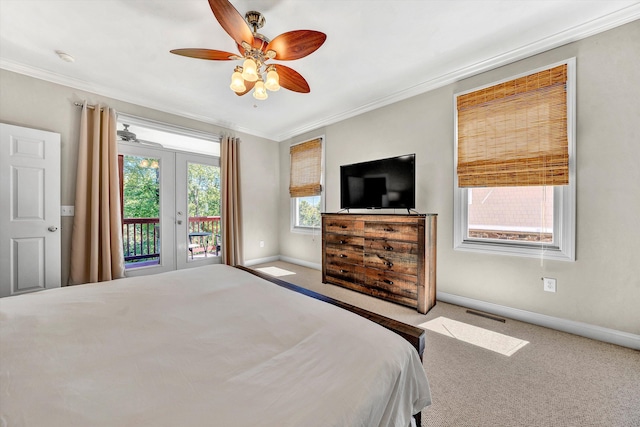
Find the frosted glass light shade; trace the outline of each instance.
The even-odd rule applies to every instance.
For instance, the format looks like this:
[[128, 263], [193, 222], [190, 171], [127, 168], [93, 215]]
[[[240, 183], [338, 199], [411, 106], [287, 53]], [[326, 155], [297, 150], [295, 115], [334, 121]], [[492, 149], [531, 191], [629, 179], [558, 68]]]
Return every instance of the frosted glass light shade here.
[[258, 80], [257, 64], [255, 62], [252, 58], [249, 58], [244, 61], [243, 65], [243, 69], [242, 76], [244, 80], [251, 82]]
[[279, 80], [279, 76], [276, 71], [276, 70], [272, 68], [268, 71], [266, 81], [264, 85], [265, 85], [266, 89], [270, 90], [271, 91], [277, 91], [280, 89]]
[[254, 88], [253, 97], [259, 100], [264, 100], [268, 98], [268, 95], [264, 84], [262, 80], [260, 80], [255, 84]]
[[232, 74], [230, 87], [234, 92], [239, 93], [246, 91], [246, 87], [244, 83], [244, 80], [240, 72], [236, 69], [233, 74]]

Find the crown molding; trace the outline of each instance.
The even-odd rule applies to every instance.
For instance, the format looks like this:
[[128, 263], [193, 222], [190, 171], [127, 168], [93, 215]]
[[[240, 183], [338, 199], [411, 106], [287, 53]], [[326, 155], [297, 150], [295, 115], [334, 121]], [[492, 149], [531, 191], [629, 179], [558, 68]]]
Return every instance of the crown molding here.
[[497, 56], [431, 79], [407, 89], [379, 99], [368, 104], [313, 122], [309, 123], [276, 136], [276, 141], [282, 141], [321, 127], [335, 123], [439, 88], [473, 76], [538, 54], [597, 34], [640, 19], [640, 2], [605, 16], [529, 44]]
[[65, 86], [121, 101], [171, 114], [185, 118], [214, 125], [231, 131], [240, 132], [264, 138], [273, 140], [272, 135], [257, 132], [253, 129], [244, 128], [233, 124], [213, 119], [209, 116], [194, 114], [175, 109], [167, 105], [151, 102], [143, 98], [133, 98], [127, 93], [114, 88], [99, 85], [82, 80], [69, 77], [35, 67], [29, 66], [11, 61], [0, 57], [0, 69], [2, 69], [57, 84]]
[[59, 74], [0, 58], [0, 68], [39, 79], [66, 86], [182, 117], [214, 125], [236, 132], [240, 132], [275, 141], [280, 142], [317, 129], [424, 93], [456, 82], [480, 73], [488, 71], [563, 45], [580, 40], [631, 22], [640, 19], [640, 2], [618, 11], [511, 51], [433, 78], [414, 86], [381, 98], [367, 104], [316, 121], [310, 122], [282, 133], [266, 133], [243, 127], [234, 124], [213, 119], [209, 116], [198, 115], [175, 109], [170, 106], [138, 98], [134, 99], [125, 92], [77, 79], [66, 77]]

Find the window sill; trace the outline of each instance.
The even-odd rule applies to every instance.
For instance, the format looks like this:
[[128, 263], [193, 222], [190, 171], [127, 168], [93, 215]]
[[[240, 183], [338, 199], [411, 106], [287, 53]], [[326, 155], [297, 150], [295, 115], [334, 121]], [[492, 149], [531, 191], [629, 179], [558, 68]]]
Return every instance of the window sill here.
[[293, 226], [290, 231], [293, 233], [302, 234], [320, 234], [322, 228], [318, 227], [305, 227]]
[[525, 257], [550, 260], [567, 261], [571, 262], [575, 261], [575, 257], [571, 254], [564, 251], [560, 248], [551, 246], [545, 247], [528, 245], [524, 244], [520, 245], [512, 243], [508, 244], [476, 241], [463, 241], [453, 246], [455, 250], [460, 251], [490, 254]]

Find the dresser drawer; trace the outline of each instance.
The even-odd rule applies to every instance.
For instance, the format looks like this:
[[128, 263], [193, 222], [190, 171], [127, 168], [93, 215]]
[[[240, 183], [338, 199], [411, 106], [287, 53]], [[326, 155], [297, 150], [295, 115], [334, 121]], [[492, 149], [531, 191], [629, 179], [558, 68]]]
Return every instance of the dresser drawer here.
[[325, 218], [324, 227], [324, 232], [329, 233], [334, 233], [346, 235], [350, 235], [363, 236], [364, 232], [364, 222], [359, 220], [350, 219], [334, 218]]
[[417, 255], [419, 251], [418, 244], [409, 242], [389, 240], [385, 239], [371, 239], [367, 238], [365, 241], [365, 252], [384, 254], [388, 252], [399, 254]]
[[351, 248], [353, 250], [358, 250], [362, 251], [364, 247], [364, 239], [363, 237], [340, 234], [336, 234], [328, 233], [324, 235], [325, 243], [329, 246], [342, 246]]
[[415, 302], [417, 299], [417, 280], [416, 276], [395, 273], [373, 269], [367, 269], [365, 275], [365, 284], [367, 288], [379, 290], [402, 297]]
[[352, 248], [348, 246], [334, 245], [327, 245], [325, 252], [326, 260], [328, 263], [343, 262], [351, 264], [363, 265], [364, 261], [364, 258], [362, 249], [356, 250], [350, 249]]
[[326, 275], [329, 277], [338, 279], [342, 281], [361, 283], [364, 281], [364, 267], [356, 265], [344, 263], [337, 261], [332, 263], [326, 262]]
[[374, 239], [379, 238], [393, 240], [398, 240], [412, 242], [417, 242], [418, 230], [418, 225], [414, 223], [409, 223], [377, 222], [370, 222], [366, 221], [364, 225], [364, 237]]
[[364, 255], [364, 263], [366, 267], [375, 268], [380, 270], [413, 275], [417, 276], [417, 255], [413, 254], [406, 254], [389, 251], [372, 252], [366, 251]]

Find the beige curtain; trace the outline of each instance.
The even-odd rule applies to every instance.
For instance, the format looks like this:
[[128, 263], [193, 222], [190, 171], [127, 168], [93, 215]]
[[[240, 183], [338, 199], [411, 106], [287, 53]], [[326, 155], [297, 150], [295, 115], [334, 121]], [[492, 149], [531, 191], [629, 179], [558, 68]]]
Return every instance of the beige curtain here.
[[98, 105], [92, 108], [85, 102], [82, 108], [80, 130], [76, 185], [75, 213], [72, 233], [71, 250], [71, 261], [69, 283], [74, 284], [101, 282], [124, 277], [124, 260], [122, 234], [122, 226], [119, 191], [119, 183], [116, 135], [116, 113], [114, 109]]
[[227, 137], [222, 138], [221, 145], [222, 206], [222, 224], [223, 262], [228, 265], [240, 265], [244, 262], [242, 250], [242, 238], [241, 201], [239, 175], [239, 138]]

